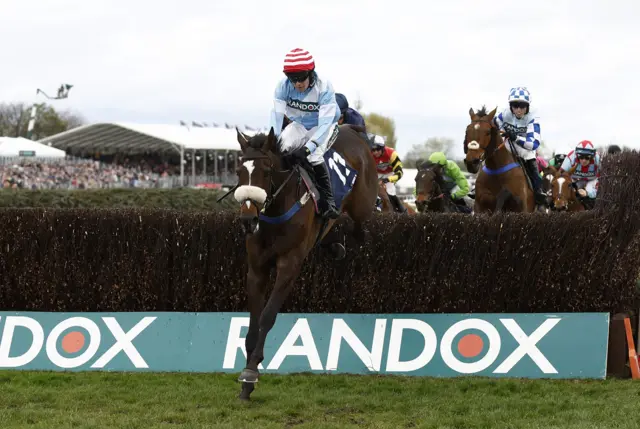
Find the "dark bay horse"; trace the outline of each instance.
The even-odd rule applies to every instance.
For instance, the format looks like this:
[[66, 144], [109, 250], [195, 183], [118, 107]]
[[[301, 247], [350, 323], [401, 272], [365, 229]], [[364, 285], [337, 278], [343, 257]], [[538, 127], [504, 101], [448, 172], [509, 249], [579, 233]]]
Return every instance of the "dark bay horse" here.
[[[468, 111], [472, 122], [466, 127], [465, 140], [466, 155], [465, 164], [469, 172], [478, 174], [476, 181], [474, 213], [490, 213], [498, 211], [524, 212], [531, 213], [536, 209], [533, 192], [529, 186], [525, 173], [514, 157], [504, 146], [510, 142], [505, 141], [493, 122], [497, 108], [487, 114], [484, 106], [476, 114], [472, 108]], [[483, 162], [482, 171], [478, 172]]]
[[418, 170], [415, 178], [416, 186], [416, 207], [421, 214], [425, 211], [447, 213], [454, 213], [459, 212], [454, 203], [451, 199], [443, 190], [445, 186], [441, 171], [442, 167], [429, 161], [423, 162], [420, 161], [415, 164]]
[[[314, 247], [330, 230], [336, 220], [324, 220], [317, 214], [299, 165], [287, 170], [272, 127], [268, 135], [258, 134], [250, 137], [237, 130], [237, 138], [242, 150], [242, 162], [237, 171], [239, 179], [234, 196], [241, 204], [240, 219], [246, 234], [245, 242], [247, 254], [248, 269], [246, 282], [250, 323], [245, 342], [248, 363], [238, 378], [242, 383], [241, 399], [248, 400], [259, 378], [258, 365], [264, 360], [264, 348], [267, 335], [275, 323], [278, 312], [288, 296], [307, 256]], [[378, 182], [375, 162], [367, 144], [352, 125], [342, 125], [332, 147], [358, 173], [352, 188], [342, 201], [340, 210], [347, 213], [355, 223], [354, 234], [358, 240], [364, 240], [363, 223], [373, 216], [378, 187]], [[270, 272], [275, 266], [277, 273], [273, 290], [267, 300], [266, 293]]]

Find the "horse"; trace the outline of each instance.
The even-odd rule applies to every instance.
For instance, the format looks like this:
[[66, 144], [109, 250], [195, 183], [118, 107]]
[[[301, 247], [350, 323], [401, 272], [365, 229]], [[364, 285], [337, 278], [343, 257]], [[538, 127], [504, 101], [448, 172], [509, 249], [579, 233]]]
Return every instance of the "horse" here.
[[446, 213], [455, 213], [459, 211], [456, 205], [444, 191], [444, 180], [442, 176], [441, 166], [427, 161], [423, 163], [419, 160], [416, 164], [417, 172], [415, 179], [416, 185], [416, 207], [421, 214], [426, 211]]
[[[316, 207], [313, 203], [313, 187], [308, 184], [308, 174], [299, 165], [289, 166], [284, 160], [272, 127], [267, 135], [261, 133], [250, 137], [237, 130], [237, 138], [242, 151], [242, 163], [237, 170], [238, 180], [234, 196], [240, 204], [240, 222], [244, 231], [248, 266], [246, 277], [246, 290], [250, 315], [250, 322], [245, 344], [247, 357], [246, 364], [238, 379], [242, 384], [240, 399], [248, 401], [259, 378], [258, 365], [264, 360], [264, 348], [267, 335], [274, 325], [278, 312], [290, 293], [308, 254], [326, 235], [335, 223], [335, 219], [324, 219], [317, 215]], [[330, 171], [345, 161], [357, 174], [352, 187], [342, 200], [339, 210], [346, 213], [354, 222], [353, 236], [361, 243], [365, 241], [364, 223], [372, 217], [377, 194], [377, 175], [375, 162], [367, 144], [358, 133], [358, 126], [342, 125], [336, 128], [335, 142], [331, 147], [334, 156], [327, 159]], [[266, 301], [267, 285], [273, 266], [277, 271], [274, 288]], [[351, 175], [346, 164], [345, 169], [337, 173], [341, 179], [346, 175]]]
[[551, 196], [552, 184], [555, 174], [557, 170], [552, 166], [550, 165], [542, 169], [542, 188], [543, 192], [550, 196]]
[[[476, 181], [474, 212], [479, 213], [490, 213], [500, 211], [521, 212], [530, 213], [536, 209], [534, 194], [529, 185], [524, 170], [511, 153], [506, 149], [505, 144], [511, 144], [503, 138], [493, 121], [497, 108], [487, 114], [484, 105], [476, 114], [472, 108], [468, 111], [472, 122], [466, 127], [465, 138], [465, 166], [470, 173], [478, 173]], [[484, 161], [484, 166], [479, 173], [480, 166]]]
[[561, 170], [557, 170], [552, 166], [549, 167], [553, 173], [554, 177], [552, 183], [552, 200], [553, 202], [552, 209], [558, 211], [578, 212], [586, 210], [584, 204], [578, 199], [575, 187], [572, 184], [572, 176], [578, 166], [576, 165], [567, 172]]
[[[378, 196], [381, 201], [381, 213], [387, 213], [396, 212], [396, 211], [392, 203], [386, 190], [386, 185], [381, 181], [379, 181], [378, 192]], [[416, 212], [409, 204], [404, 201], [400, 201], [406, 209], [408, 214], [415, 214]]]

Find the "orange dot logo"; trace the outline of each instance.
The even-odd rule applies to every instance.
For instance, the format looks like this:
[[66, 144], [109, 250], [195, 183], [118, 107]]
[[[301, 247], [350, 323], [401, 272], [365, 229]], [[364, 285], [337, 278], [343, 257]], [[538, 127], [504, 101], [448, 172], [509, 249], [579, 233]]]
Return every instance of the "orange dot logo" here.
[[484, 343], [481, 337], [475, 334], [467, 334], [459, 340], [458, 345], [458, 351], [463, 357], [468, 358], [472, 358], [478, 356], [482, 351]]
[[76, 353], [82, 349], [85, 343], [85, 337], [82, 333], [77, 331], [73, 331], [65, 335], [62, 340], [62, 349], [67, 353]]

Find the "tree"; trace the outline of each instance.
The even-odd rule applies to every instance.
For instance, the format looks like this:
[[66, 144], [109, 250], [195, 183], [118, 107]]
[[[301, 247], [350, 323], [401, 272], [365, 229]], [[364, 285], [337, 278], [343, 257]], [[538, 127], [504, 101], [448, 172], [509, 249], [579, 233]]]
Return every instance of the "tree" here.
[[397, 143], [397, 139], [395, 133], [395, 123], [393, 119], [378, 113], [362, 113], [361, 111], [363, 104], [359, 94], [354, 102], [350, 103], [351, 107], [360, 112], [366, 124], [367, 132], [383, 136], [385, 139], [385, 144], [390, 147], [395, 148]]
[[387, 146], [394, 148], [396, 147], [397, 139], [395, 135], [395, 123], [393, 119], [377, 113], [371, 113], [362, 115], [366, 124], [367, 132], [385, 137]]
[[353, 108], [358, 111], [359, 111], [362, 109], [363, 105], [362, 101], [359, 94], [358, 94], [356, 99], [353, 104]]
[[[84, 124], [87, 121], [80, 115], [70, 111], [66, 111], [58, 112], [51, 106], [45, 103], [37, 104], [37, 115], [32, 135], [33, 140], [37, 140], [66, 131]], [[26, 137], [27, 135], [32, 106], [24, 103], [0, 103], [0, 135], [11, 137]]]
[[433, 137], [428, 139], [423, 144], [414, 144], [410, 150], [407, 153], [403, 160], [403, 164], [415, 168], [415, 163], [419, 160], [427, 160], [432, 153], [437, 152], [442, 152], [446, 154], [447, 159], [451, 159], [454, 151], [454, 140], [450, 138], [438, 137]]

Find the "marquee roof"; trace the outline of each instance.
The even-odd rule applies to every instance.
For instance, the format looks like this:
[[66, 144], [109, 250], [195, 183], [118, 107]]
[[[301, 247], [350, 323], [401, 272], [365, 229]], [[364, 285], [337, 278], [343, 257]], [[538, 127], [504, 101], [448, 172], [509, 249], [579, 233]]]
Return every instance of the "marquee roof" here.
[[[235, 128], [193, 127], [188, 128], [180, 125], [155, 124], [113, 123], [96, 123], [77, 127], [61, 133], [41, 139], [39, 142], [64, 150], [75, 152], [85, 151], [89, 152], [98, 151], [102, 153], [123, 153], [132, 154], [148, 152], [177, 152], [182, 145], [186, 150], [220, 150], [239, 151], [240, 147], [237, 138]], [[251, 136], [256, 131], [240, 130]]]

